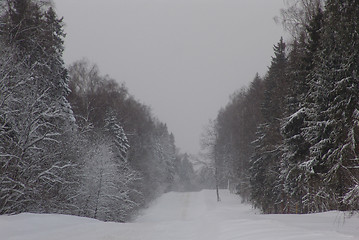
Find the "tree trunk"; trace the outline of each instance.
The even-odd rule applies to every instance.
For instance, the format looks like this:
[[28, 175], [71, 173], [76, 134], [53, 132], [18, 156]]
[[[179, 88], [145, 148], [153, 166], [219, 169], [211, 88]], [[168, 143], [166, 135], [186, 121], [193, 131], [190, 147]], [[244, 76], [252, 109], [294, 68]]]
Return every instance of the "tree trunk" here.
[[219, 193], [219, 183], [218, 170], [216, 165], [215, 172], [216, 187], [217, 201], [218, 202], [220, 202], [221, 201]]

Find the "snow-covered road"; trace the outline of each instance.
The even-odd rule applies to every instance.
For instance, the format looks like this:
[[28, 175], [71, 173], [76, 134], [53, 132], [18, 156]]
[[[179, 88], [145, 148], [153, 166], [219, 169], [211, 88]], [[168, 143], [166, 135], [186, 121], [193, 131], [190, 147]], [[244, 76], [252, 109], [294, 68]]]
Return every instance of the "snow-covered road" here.
[[305, 240], [340, 240], [359, 239], [359, 217], [346, 218], [342, 213], [332, 212], [322, 214], [302, 215], [262, 215], [253, 210], [247, 205], [241, 204], [239, 198], [223, 190], [221, 194], [222, 202], [217, 203], [214, 191], [206, 190], [201, 192], [183, 193], [168, 193], [159, 198], [132, 223], [121, 224], [117, 223], [105, 223], [91, 219], [59, 215], [48, 215], [22, 214], [14, 216], [0, 216], [0, 240], [118, 240], [228, 240], [240, 240], [259, 239], [272, 240], [292, 240], [296, 239]]

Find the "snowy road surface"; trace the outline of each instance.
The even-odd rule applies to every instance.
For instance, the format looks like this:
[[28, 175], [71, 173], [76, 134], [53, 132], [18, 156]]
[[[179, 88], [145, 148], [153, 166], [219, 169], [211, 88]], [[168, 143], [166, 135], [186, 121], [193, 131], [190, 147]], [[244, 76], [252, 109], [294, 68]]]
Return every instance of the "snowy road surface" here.
[[257, 213], [248, 205], [241, 204], [239, 198], [223, 190], [221, 194], [222, 202], [217, 203], [214, 191], [206, 190], [201, 192], [185, 193], [168, 193], [162, 196], [140, 215], [135, 222], [123, 224], [115, 223], [104, 223], [96, 220], [71, 216], [55, 215], [22, 214], [13, 216], [0, 216], [0, 240], [138, 240], [247, 240], [293, 240], [297, 239], [304, 240], [342, 240], [359, 239], [359, 216], [348, 218], [341, 213], [333, 212], [309, 215], [262, 215]]

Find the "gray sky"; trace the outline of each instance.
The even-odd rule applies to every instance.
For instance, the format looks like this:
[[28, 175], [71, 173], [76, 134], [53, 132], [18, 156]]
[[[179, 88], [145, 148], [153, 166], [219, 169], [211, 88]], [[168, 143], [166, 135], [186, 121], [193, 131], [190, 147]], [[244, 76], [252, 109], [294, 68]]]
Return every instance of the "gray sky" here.
[[131, 94], [140, 101], [151, 107], [155, 116], [167, 124], [169, 131], [174, 133], [177, 145], [183, 152], [196, 153], [200, 148], [199, 140], [201, 132], [210, 119], [215, 119], [220, 108], [225, 106], [231, 94], [242, 87], [247, 86], [258, 71], [262, 76], [266, 71], [273, 54], [272, 48], [279, 40], [283, 32], [281, 26], [275, 24], [273, 17], [279, 15], [279, 10], [284, 7], [283, 0], [54, 0], [58, 15], [63, 16], [66, 24], [65, 57], [66, 64], [85, 58], [98, 65], [102, 74], [107, 74], [120, 82], [125, 82]]

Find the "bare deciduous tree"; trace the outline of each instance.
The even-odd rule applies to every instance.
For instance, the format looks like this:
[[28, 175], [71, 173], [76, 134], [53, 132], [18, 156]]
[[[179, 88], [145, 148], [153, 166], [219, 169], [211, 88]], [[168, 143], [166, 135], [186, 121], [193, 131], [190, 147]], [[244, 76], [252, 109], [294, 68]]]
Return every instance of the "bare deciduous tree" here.
[[298, 38], [305, 33], [306, 28], [318, 11], [319, 8], [323, 9], [325, 4], [326, 0], [286, 0], [285, 2], [286, 8], [282, 9], [281, 10], [280, 16], [275, 17], [275, 21], [282, 24], [285, 30], [289, 32], [294, 39]]

